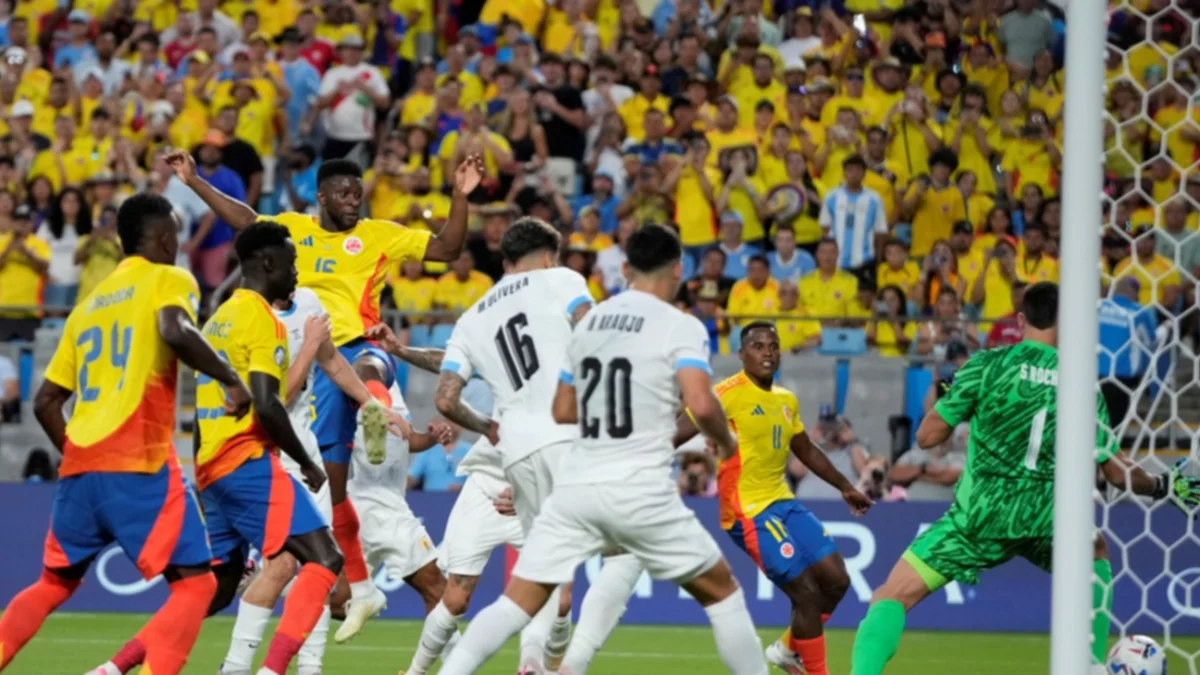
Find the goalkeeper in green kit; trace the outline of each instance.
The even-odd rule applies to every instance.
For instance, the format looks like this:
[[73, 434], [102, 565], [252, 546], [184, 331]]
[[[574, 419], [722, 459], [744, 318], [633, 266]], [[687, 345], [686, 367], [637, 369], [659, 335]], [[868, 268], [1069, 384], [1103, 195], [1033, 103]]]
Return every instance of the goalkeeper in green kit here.
[[[946, 514], [915, 539], [873, 597], [870, 609], [858, 628], [852, 655], [852, 675], [880, 675], [898, 647], [908, 610], [951, 581], [976, 584], [979, 573], [1021, 556], [1044, 570], [1051, 571], [1053, 534], [1056, 413], [1058, 370], [1057, 336], [1058, 286], [1044, 282], [1026, 288], [1021, 320], [1024, 340], [1016, 345], [979, 352], [958, 370], [949, 391], [924, 418], [917, 432], [917, 444], [928, 449], [945, 442], [959, 423], [970, 421], [968, 462], [956, 486], [954, 501]], [[1133, 464], [1111, 436], [1105, 400], [1097, 393], [1098, 426], [1094, 449], [1103, 476], [1113, 487], [1157, 499], [1171, 498], [1185, 510], [1200, 505], [1200, 478], [1181, 476], [1182, 460], [1167, 474], [1152, 476]], [[1097, 534], [1094, 567], [1093, 661], [1103, 663], [1109, 634], [1112, 572], [1103, 538]], [[1093, 452], [1092, 439], [1083, 439], [1069, 451]]]

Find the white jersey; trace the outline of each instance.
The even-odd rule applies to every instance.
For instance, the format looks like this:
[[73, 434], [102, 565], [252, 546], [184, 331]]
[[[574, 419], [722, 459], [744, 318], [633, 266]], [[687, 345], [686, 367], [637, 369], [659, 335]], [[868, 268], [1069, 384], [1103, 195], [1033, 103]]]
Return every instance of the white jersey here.
[[672, 440], [680, 407], [680, 391], [675, 374], [683, 368], [696, 367], [711, 373], [709, 362], [709, 334], [700, 321], [652, 295], [630, 289], [594, 307], [576, 327], [568, 348], [568, 364], [559, 378], [575, 387], [581, 433], [563, 463], [572, 469], [556, 477], [556, 485], [611, 483], [642, 483], [671, 484], [671, 467], [674, 451]]
[[[273, 310], [276, 316], [288, 331], [289, 363], [295, 363], [303, 343], [306, 322], [309, 317], [328, 314], [315, 294], [311, 289], [297, 287], [294, 293], [291, 308], [287, 310]], [[313, 375], [313, 368], [305, 376], [303, 388], [295, 399], [287, 408], [294, 427], [299, 433], [310, 428], [312, 421], [312, 411], [310, 399]]]
[[448, 343], [441, 370], [456, 372], [466, 380], [476, 373], [489, 385], [495, 400], [495, 414], [501, 426], [499, 451], [505, 468], [543, 447], [571, 439], [577, 434], [574, 425], [558, 425], [552, 419], [552, 404], [557, 385], [557, 376], [565, 361], [565, 349], [571, 337], [570, 315], [582, 304], [593, 302], [586, 281], [580, 274], [566, 268], [552, 268], [507, 275], [458, 319]]
[[[387, 434], [385, 459], [380, 465], [373, 465], [366, 458], [361, 425], [356, 432], [351, 462], [352, 468], [347, 490], [356, 503], [366, 500], [397, 508], [395, 504], [405, 505], [408, 466], [410, 454], [409, 442], [391, 433]], [[392, 410], [411, 422], [411, 415], [398, 386], [394, 383], [389, 391], [392, 399]]]

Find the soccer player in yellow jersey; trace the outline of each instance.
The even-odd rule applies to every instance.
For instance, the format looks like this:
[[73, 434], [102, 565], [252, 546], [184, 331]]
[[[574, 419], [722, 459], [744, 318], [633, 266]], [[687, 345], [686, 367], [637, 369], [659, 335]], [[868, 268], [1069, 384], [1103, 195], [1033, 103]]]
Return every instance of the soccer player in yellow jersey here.
[[276, 223], [260, 222], [248, 227], [237, 236], [235, 246], [244, 282], [204, 325], [204, 336], [251, 387], [252, 413], [238, 418], [224, 412], [225, 388], [207, 376], [197, 380], [196, 480], [204, 502], [219, 589], [209, 611], [218, 612], [232, 601], [242, 576], [250, 544], [268, 560], [289, 552], [301, 565], [259, 675], [283, 675], [324, 610], [326, 600], [343, 566], [343, 556], [310, 494], [284, 468], [275, 449], [284, 452], [299, 465], [305, 482], [314, 493], [325, 483], [325, 476], [296, 434], [283, 401], [289, 358], [287, 331], [273, 313], [271, 303], [291, 297], [296, 285], [296, 252], [287, 230]]
[[[465, 241], [468, 212], [467, 195], [478, 186], [484, 171], [482, 159], [473, 155], [457, 167], [449, 218], [440, 233], [408, 228], [388, 221], [359, 218], [364, 195], [361, 167], [348, 160], [325, 161], [317, 175], [318, 216], [287, 212], [269, 219], [287, 228], [296, 247], [299, 285], [313, 290], [331, 317], [333, 341], [378, 401], [362, 407], [361, 419], [369, 457], [384, 457], [387, 419], [384, 412], [392, 406], [388, 390], [396, 378], [392, 358], [364, 337], [365, 329], [380, 322], [380, 297], [390, 268], [407, 260], [448, 262], [457, 259]], [[381, 611], [387, 601], [371, 582], [359, 538], [359, 519], [346, 493], [350, 453], [359, 419], [359, 406], [320, 371], [314, 377], [313, 390], [315, 414], [314, 426], [329, 479], [334, 513], [333, 526], [336, 539], [346, 558], [345, 571], [352, 595], [346, 618], [334, 639], [341, 643], [356, 634], [367, 619]], [[197, 175], [191, 154], [177, 150], [165, 158], [180, 179], [197, 193], [222, 220], [239, 230], [261, 219], [252, 207], [222, 194]]]
[[[63, 453], [51, 525], [45, 543], [44, 566], [39, 580], [13, 598], [0, 622], [0, 670], [4, 669], [50, 613], [71, 596], [102, 549], [114, 541], [127, 553], [147, 581], [163, 574], [171, 593], [164, 606], [112, 661], [93, 672], [105, 675], [126, 671], [144, 660], [147, 672], [173, 675], [181, 672], [218, 585], [209, 568], [212, 557], [196, 497], [183, 477], [173, 444], [177, 363], [179, 359], [223, 383], [227, 395], [215, 404], [221, 415], [244, 416], [251, 396], [236, 372], [213, 351], [194, 324], [199, 291], [193, 276], [173, 266], [178, 246], [177, 223], [170, 203], [161, 196], [142, 193], [123, 202], [116, 222], [126, 259], [70, 315], [34, 403], [34, 413], [53, 444]], [[76, 402], [69, 423], [65, 420], [62, 407], [73, 394]]]
[[[744, 370], [714, 387], [738, 442], [734, 455], [719, 464], [718, 473], [721, 525], [792, 603], [791, 624], [784, 637], [767, 648], [767, 660], [792, 675], [828, 675], [822, 624], [834, 610], [849, 587], [849, 577], [833, 539], [816, 517], [795, 499], [784, 478], [788, 459], [793, 454], [821, 479], [838, 489], [854, 514], [861, 515], [872, 506], [872, 501], [856, 489], [810, 440], [801, 421], [797, 398], [793, 393], [773, 383], [780, 364], [780, 340], [772, 323], [755, 321], [742, 328], [740, 355]], [[698, 432], [688, 413], [679, 417], [676, 443], [680, 445]]]

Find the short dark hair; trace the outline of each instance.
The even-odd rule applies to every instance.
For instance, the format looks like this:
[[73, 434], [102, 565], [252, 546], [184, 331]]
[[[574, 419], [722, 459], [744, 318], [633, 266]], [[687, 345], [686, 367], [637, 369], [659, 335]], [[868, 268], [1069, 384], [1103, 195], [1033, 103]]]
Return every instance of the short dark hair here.
[[502, 237], [500, 244], [500, 249], [504, 260], [510, 263], [515, 263], [530, 254], [538, 251], [545, 250], [557, 253], [561, 242], [561, 236], [555, 228], [541, 219], [532, 217], [521, 217], [511, 224]]
[[900, 247], [907, 251], [909, 248], [908, 244], [904, 240], [894, 237], [890, 237], [885, 241], [884, 247], [885, 253], [888, 248], [895, 247]]
[[1059, 290], [1057, 284], [1050, 282], [1039, 282], [1026, 287], [1024, 294], [1024, 303], [1022, 313], [1025, 317], [1027, 323], [1037, 329], [1044, 330], [1056, 326], [1059, 300]]
[[1039, 233], [1044, 237], [1048, 238], [1049, 236], [1048, 228], [1043, 223], [1036, 221], [1026, 224], [1024, 231], [1026, 233], [1035, 232]]
[[817, 243], [815, 248], [819, 249], [821, 245], [825, 244], [829, 244], [833, 245], [836, 249], [840, 249], [837, 240], [831, 237], [826, 236], [821, 238]]
[[754, 254], [748, 259], [748, 263], [759, 263], [769, 268], [770, 264], [769, 259], [765, 255], [761, 254]]
[[861, 168], [865, 171], [867, 167], [867, 164], [865, 160], [861, 155], [853, 154], [846, 158], [842, 163], [843, 169], [853, 166], [857, 166]]
[[937, 150], [930, 155], [928, 163], [931, 168], [937, 164], [941, 164], [948, 167], [952, 172], [958, 168], [958, 156], [953, 150], [944, 147]]
[[714, 253], [718, 254], [723, 261], [727, 260], [727, 255], [723, 249], [721, 249], [719, 245], [714, 245], [703, 251], [702, 258]]
[[265, 249], [284, 246], [290, 237], [287, 228], [273, 221], [266, 220], [256, 222], [242, 230], [235, 239], [235, 249], [239, 262], [244, 265]]
[[638, 272], [649, 273], [657, 271], [680, 260], [682, 255], [682, 249], [678, 235], [672, 229], [656, 224], [648, 224], [632, 233], [627, 243], [628, 264]]
[[363, 174], [362, 168], [356, 163], [350, 160], [342, 159], [334, 159], [323, 163], [318, 171], [317, 180], [318, 186], [331, 179], [343, 176], [362, 179]]
[[777, 333], [777, 330], [774, 324], [770, 322], [762, 320], [756, 320], [745, 325], [740, 331], [739, 337], [742, 344], [745, 344], [747, 338], [752, 331], [758, 329], [765, 329], [773, 333]]
[[154, 219], [173, 220], [173, 207], [170, 201], [158, 194], [143, 192], [131, 196], [122, 203], [117, 213], [117, 227], [124, 254], [131, 255], [136, 253], [147, 229], [148, 223]]

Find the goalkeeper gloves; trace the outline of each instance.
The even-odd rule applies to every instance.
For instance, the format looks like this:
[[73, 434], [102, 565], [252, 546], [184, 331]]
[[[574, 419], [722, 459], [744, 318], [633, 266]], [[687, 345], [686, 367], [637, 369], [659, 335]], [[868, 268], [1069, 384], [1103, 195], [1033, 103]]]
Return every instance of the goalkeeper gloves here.
[[1156, 486], [1152, 496], [1155, 500], [1174, 496], [1179, 505], [1194, 508], [1200, 505], [1200, 477], [1181, 475], [1188, 462], [1188, 458], [1182, 458], [1174, 464], [1168, 473], [1156, 476]]

